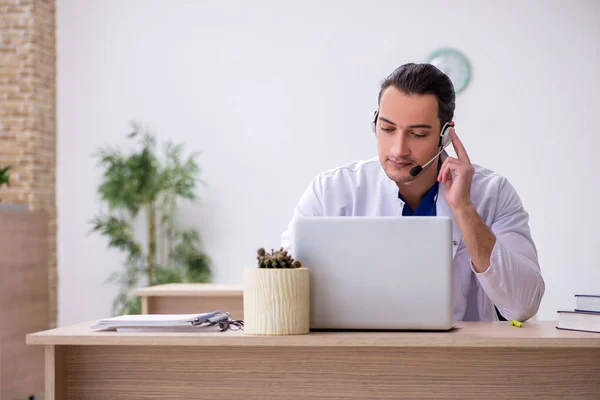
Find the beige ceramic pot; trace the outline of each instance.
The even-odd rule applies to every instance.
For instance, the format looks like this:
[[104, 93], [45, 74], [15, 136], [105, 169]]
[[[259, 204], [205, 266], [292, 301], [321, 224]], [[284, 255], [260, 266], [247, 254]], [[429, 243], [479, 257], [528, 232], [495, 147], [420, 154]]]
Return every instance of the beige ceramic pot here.
[[254, 335], [292, 335], [305, 334], [309, 333], [310, 313], [309, 269], [302, 267], [300, 268], [246, 268], [244, 272], [244, 292], [243, 296], [244, 314], [244, 333]]

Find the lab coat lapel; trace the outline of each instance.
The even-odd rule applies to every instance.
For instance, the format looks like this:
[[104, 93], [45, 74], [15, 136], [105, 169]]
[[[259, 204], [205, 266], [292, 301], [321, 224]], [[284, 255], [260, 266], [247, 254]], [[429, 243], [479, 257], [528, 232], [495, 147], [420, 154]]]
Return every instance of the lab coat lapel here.
[[439, 192], [437, 202], [437, 216], [443, 216], [451, 218], [452, 222], [452, 253], [454, 258], [462, 237], [459, 227], [455, 220], [454, 216], [446, 201], [444, 196], [445, 188], [445, 184], [439, 183]]
[[[445, 185], [440, 182], [438, 191], [437, 208], [437, 215], [451, 218], [452, 222], [452, 249], [453, 259], [456, 254], [459, 245], [462, 239], [462, 236], [459, 227], [449, 206], [446, 201], [444, 196], [445, 192]], [[446, 158], [442, 157], [444, 159]]]

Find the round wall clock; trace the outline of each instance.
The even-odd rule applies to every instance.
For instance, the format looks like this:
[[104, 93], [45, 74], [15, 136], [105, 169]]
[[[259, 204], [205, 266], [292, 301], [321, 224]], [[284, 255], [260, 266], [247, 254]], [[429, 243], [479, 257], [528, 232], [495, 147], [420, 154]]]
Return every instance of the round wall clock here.
[[468, 60], [462, 53], [457, 50], [448, 48], [443, 48], [433, 52], [428, 58], [427, 62], [435, 66], [447, 75], [453, 83], [455, 91], [457, 94], [463, 91], [470, 81], [471, 75], [471, 68]]

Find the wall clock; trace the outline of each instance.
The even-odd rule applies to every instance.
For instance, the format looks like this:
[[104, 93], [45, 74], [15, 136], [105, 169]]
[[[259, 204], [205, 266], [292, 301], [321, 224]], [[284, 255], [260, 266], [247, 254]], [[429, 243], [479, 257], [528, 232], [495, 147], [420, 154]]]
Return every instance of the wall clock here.
[[469, 62], [464, 54], [457, 50], [449, 48], [443, 48], [435, 51], [428, 57], [427, 62], [435, 66], [447, 75], [453, 83], [455, 91], [457, 94], [463, 91], [468, 84], [471, 78], [471, 68]]

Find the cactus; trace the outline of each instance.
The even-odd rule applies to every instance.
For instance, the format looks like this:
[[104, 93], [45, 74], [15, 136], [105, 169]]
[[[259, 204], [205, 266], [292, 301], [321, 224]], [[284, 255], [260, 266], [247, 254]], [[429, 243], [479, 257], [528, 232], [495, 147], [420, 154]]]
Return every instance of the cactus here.
[[258, 268], [298, 268], [302, 267], [302, 263], [298, 260], [295, 260], [283, 247], [278, 250], [271, 249], [270, 253], [263, 248], [259, 248], [257, 252]]

